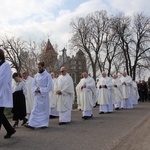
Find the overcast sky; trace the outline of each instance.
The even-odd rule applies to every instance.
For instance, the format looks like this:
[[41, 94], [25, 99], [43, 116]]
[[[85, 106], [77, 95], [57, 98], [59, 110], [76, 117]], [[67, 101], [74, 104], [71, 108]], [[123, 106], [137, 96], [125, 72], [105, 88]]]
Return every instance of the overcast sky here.
[[[117, 13], [122, 12], [127, 15], [132, 15], [137, 12], [143, 12], [148, 15], [150, 15], [150, 7], [149, 0], [0, 0], [0, 35], [3, 36], [3, 35], [21, 37], [28, 42], [30, 40], [34, 42], [39, 42], [44, 39], [46, 42], [49, 37], [51, 42], [51, 44], [59, 44], [59, 50], [62, 50], [65, 46], [68, 50], [68, 40], [72, 37], [70, 24], [71, 20], [77, 17], [86, 16], [88, 13], [96, 11], [105, 10], [110, 14], [114, 15]], [[147, 73], [150, 74], [150, 72]]]
[[89, 13], [95, 11], [106, 10], [110, 14], [115, 14], [119, 12], [122, 12], [128, 15], [131, 15], [136, 12], [143, 12], [147, 14], [150, 13], [150, 6], [147, 0], [0, 0], [0, 35], [3, 35], [21, 37], [25, 40], [29, 41], [30, 40], [35, 42], [39, 42], [41, 40], [47, 40], [49, 36], [51, 43], [54, 44], [58, 44], [61, 51], [64, 47], [68, 48], [68, 41], [71, 37], [71, 30], [70, 23], [71, 19], [78, 17], [85, 16]]

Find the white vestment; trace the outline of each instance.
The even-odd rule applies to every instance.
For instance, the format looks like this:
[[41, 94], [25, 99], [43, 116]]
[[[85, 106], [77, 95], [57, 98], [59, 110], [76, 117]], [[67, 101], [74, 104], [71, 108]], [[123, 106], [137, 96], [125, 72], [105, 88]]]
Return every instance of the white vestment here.
[[13, 106], [12, 91], [12, 74], [11, 69], [9, 63], [5, 61], [0, 67], [0, 107], [12, 108]]
[[125, 76], [127, 77], [122, 76], [120, 79], [122, 84], [123, 82], [127, 83], [124, 85], [122, 85], [122, 92], [124, 100], [123, 101], [123, 108], [133, 108], [133, 104], [132, 93], [132, 86], [131, 88], [132, 82], [132, 78], [129, 76]]
[[26, 92], [25, 96], [26, 100], [26, 108], [27, 114], [30, 114], [33, 108], [34, 99], [32, 91], [32, 88], [33, 78], [29, 76], [28, 77], [25, 81]]
[[[100, 104], [100, 108], [99, 106], [100, 112], [111, 112], [113, 111], [113, 107], [112, 94], [111, 87], [112, 89], [112, 80], [111, 78], [106, 76], [105, 78], [103, 77], [100, 78], [97, 84], [98, 89], [99, 87], [98, 100], [98, 104]], [[106, 86], [105, 88], [101, 88], [102, 85], [106, 85]]]
[[[96, 89], [95, 82], [93, 78], [89, 76], [86, 78], [81, 79], [81, 81], [79, 83], [80, 94], [81, 94], [80, 96], [81, 110], [83, 110], [83, 116], [90, 116], [92, 115], [92, 110], [94, 105], [95, 106]], [[82, 88], [82, 87], [85, 83], [86, 87], [87, 88]], [[91, 114], [89, 113], [88, 115], [88, 110], [89, 112], [90, 110]]]
[[23, 94], [26, 95], [27, 93], [27, 91], [24, 80], [20, 79], [20, 82], [16, 83], [15, 80], [12, 85], [12, 93], [16, 92], [14, 91], [19, 91], [23, 90]]
[[[33, 109], [31, 113], [29, 121], [29, 125], [33, 127], [48, 127], [49, 121], [49, 108], [50, 110], [49, 103], [50, 99], [49, 98], [49, 93], [53, 86], [53, 84], [52, 79], [50, 74], [45, 70], [43, 73], [37, 73], [34, 78], [33, 83], [32, 90], [34, 97], [34, 104]], [[38, 87], [39, 87], [40, 91], [40, 93], [35, 92]]]
[[54, 78], [51, 80], [53, 81], [53, 85], [54, 85], [52, 89], [53, 90], [49, 92], [50, 100], [50, 113], [49, 114], [53, 116], [59, 116], [57, 109], [57, 96], [55, 91], [54, 91], [56, 84], [56, 80], [58, 79]]
[[78, 108], [79, 109], [81, 109], [81, 103], [80, 101], [81, 97], [80, 99], [81, 95], [81, 92], [79, 86], [79, 84], [78, 84], [75, 89], [76, 89], [77, 102]]
[[60, 90], [62, 94], [61, 95], [57, 95], [57, 110], [59, 113], [59, 122], [70, 122], [71, 120], [71, 114], [73, 101], [74, 93], [74, 88], [73, 81], [70, 75], [68, 73], [64, 76], [62, 75], [61, 74], [58, 78], [56, 82], [56, 85], [54, 90], [56, 91]]
[[119, 107], [120, 109], [121, 105], [121, 101], [123, 100], [122, 89], [122, 84], [120, 79], [118, 78], [114, 79], [112, 79], [113, 86], [112, 93], [113, 97], [113, 101], [115, 108]]
[[138, 104], [139, 95], [137, 86], [136, 82], [132, 81], [132, 94], [133, 100], [133, 104], [136, 104], [134, 105]]

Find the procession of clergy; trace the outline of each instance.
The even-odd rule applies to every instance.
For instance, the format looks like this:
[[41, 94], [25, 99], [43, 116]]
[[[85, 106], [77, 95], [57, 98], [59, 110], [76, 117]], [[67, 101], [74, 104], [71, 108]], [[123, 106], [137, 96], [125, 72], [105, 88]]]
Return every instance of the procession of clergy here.
[[[34, 129], [37, 128], [47, 128], [49, 124], [49, 118], [59, 118], [59, 125], [67, 124], [71, 122], [71, 118], [72, 106], [74, 102], [75, 98], [75, 91], [76, 89], [76, 93], [78, 109], [82, 111], [82, 119], [86, 120], [93, 117], [93, 107], [97, 105], [99, 106], [99, 114], [107, 113], [111, 113], [115, 108], [116, 110], [123, 109], [132, 109], [134, 104], [138, 104], [139, 97], [136, 83], [132, 79], [131, 77], [126, 74], [126, 72], [123, 72], [121, 78], [118, 78], [115, 74], [111, 77], [107, 76], [106, 72], [103, 71], [100, 78], [97, 80], [97, 84], [95, 81], [87, 72], [82, 72], [82, 77], [80, 81], [74, 90], [74, 86], [73, 81], [71, 77], [67, 72], [66, 68], [62, 67], [60, 70], [60, 75], [56, 79], [54, 73], [49, 73], [46, 71], [44, 62], [40, 62], [38, 65], [39, 72], [32, 79], [27, 72], [22, 73], [22, 78], [16, 73], [13, 74], [13, 78], [15, 82], [13, 85], [13, 92], [22, 91], [25, 97], [25, 105], [21, 110], [20, 114], [22, 114], [21, 117], [17, 117], [20, 111], [15, 115], [15, 111], [18, 107], [14, 107], [12, 112], [14, 112], [13, 120], [15, 121], [13, 128], [18, 128], [19, 120], [23, 120], [22, 126], [23, 124], [25, 127]], [[18, 99], [14, 104], [17, 103]], [[23, 109], [26, 110], [22, 112]]]

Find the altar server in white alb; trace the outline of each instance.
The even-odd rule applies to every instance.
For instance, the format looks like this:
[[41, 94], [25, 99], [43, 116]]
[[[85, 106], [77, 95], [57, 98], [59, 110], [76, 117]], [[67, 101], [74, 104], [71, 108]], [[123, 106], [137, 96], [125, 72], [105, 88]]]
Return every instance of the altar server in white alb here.
[[7, 108], [11, 108], [13, 107], [12, 90], [12, 85], [11, 87], [12, 81], [12, 73], [9, 63], [5, 61], [4, 51], [0, 49], [0, 131], [1, 129], [1, 125], [3, 125], [7, 133], [4, 137], [6, 139], [11, 137], [16, 131], [11, 125], [7, 119], [4, 113], [5, 106]]
[[102, 76], [99, 80], [97, 84], [98, 89], [99, 87], [98, 100], [98, 104], [100, 104], [99, 111], [100, 111], [99, 114], [108, 113], [113, 112], [113, 107], [112, 92], [112, 80], [111, 78], [107, 76], [105, 71], [102, 72]]
[[57, 97], [57, 110], [59, 113], [59, 125], [62, 125], [67, 124], [71, 122], [71, 116], [72, 106], [74, 98], [74, 88], [73, 81], [71, 77], [67, 72], [66, 68], [64, 67], [63, 66], [60, 70], [61, 74], [58, 78], [56, 82], [55, 93], [56, 91]]
[[95, 107], [96, 95], [96, 87], [95, 82], [93, 78], [89, 76], [87, 72], [84, 72], [83, 75], [83, 79], [81, 79], [80, 83], [79, 81], [79, 86], [81, 97], [80, 95], [81, 110], [83, 111], [82, 114], [82, 118], [86, 120], [87, 119], [91, 118], [93, 116], [93, 112], [92, 111], [94, 105]]
[[49, 103], [50, 99], [49, 98], [49, 93], [52, 89], [53, 88], [53, 84], [51, 76], [45, 69], [45, 63], [43, 62], [39, 62], [38, 65], [38, 69], [39, 71], [35, 76], [33, 81], [32, 90], [34, 97], [34, 104], [33, 109], [30, 116], [29, 123], [30, 124], [24, 126], [31, 128], [44, 128], [48, 127], [49, 123], [49, 108], [50, 110]]
[[28, 72], [24, 72], [22, 75], [22, 79], [23, 78], [25, 82], [26, 92], [25, 96], [26, 100], [26, 112], [27, 114], [26, 118], [27, 120], [23, 123], [25, 123], [29, 120], [31, 112], [33, 108], [34, 98], [33, 99], [32, 87], [33, 79], [31, 76], [30, 77]]
[[124, 98], [123, 103], [123, 108], [129, 109], [133, 108], [133, 104], [132, 93], [132, 78], [125, 73], [127, 72], [123, 72], [122, 75], [122, 77], [120, 79], [122, 84], [122, 88], [123, 100]]
[[53, 85], [53, 87], [52, 92], [51, 90], [49, 94], [50, 98], [50, 118], [58, 118], [59, 114], [57, 110], [57, 96], [55, 91], [54, 90], [54, 89], [56, 85], [56, 81], [57, 79], [55, 77], [55, 73], [53, 72], [52, 71], [51, 75], [54, 87]]
[[118, 110], [121, 108], [121, 101], [123, 101], [122, 88], [121, 80], [120, 80], [116, 74], [114, 74], [113, 77], [112, 81], [113, 85], [113, 92], [112, 90], [113, 96], [113, 100], [115, 109]]
[[136, 105], [138, 104], [139, 95], [138, 90], [137, 83], [134, 81], [132, 81], [132, 92], [133, 104]]

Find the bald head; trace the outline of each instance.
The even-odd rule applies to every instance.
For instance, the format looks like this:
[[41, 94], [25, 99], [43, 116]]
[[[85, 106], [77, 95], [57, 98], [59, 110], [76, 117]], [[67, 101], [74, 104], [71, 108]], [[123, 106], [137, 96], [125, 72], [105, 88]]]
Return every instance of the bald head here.
[[61, 67], [60, 71], [63, 76], [65, 76], [67, 72], [66, 68], [64, 66], [62, 67]]
[[51, 72], [51, 77], [54, 78], [55, 78], [55, 73], [53, 72]]
[[104, 77], [106, 77], [106, 72], [104, 70], [102, 73], [102, 77], [106, 78]]
[[122, 75], [124, 77], [126, 77], [127, 73], [126, 75], [126, 72], [123, 72]]

